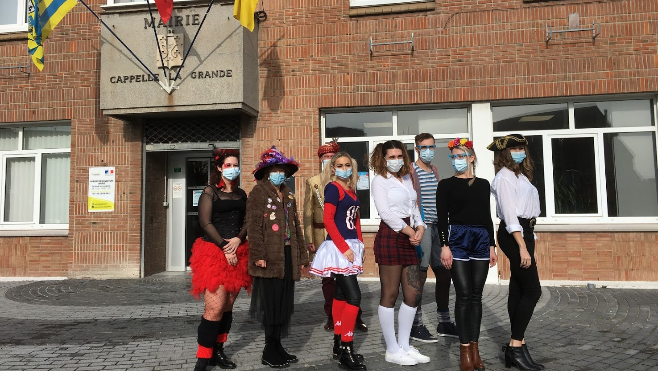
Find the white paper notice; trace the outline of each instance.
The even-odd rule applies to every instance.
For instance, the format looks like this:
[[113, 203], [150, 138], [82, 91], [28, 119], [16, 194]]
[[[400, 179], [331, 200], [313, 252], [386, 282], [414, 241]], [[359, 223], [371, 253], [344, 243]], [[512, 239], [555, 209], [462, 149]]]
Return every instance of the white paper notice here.
[[172, 198], [176, 199], [178, 198], [182, 198], [183, 196], [183, 186], [182, 182], [175, 182], [173, 183], [172, 192]]
[[204, 190], [193, 190], [192, 193], [193, 207], [197, 207], [198, 206], [200, 197], [203, 191]]
[[113, 212], [115, 209], [115, 167], [89, 167], [89, 174], [88, 197], [88, 212]]
[[356, 190], [368, 190], [369, 188], [369, 173], [367, 172], [358, 172], [358, 179], [356, 187]]

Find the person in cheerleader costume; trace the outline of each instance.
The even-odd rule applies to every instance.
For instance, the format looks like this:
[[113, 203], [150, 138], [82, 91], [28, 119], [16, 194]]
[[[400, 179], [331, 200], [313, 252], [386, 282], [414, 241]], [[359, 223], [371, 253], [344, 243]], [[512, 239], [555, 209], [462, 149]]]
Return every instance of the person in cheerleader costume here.
[[262, 324], [265, 334], [265, 346], [261, 357], [262, 364], [275, 368], [287, 367], [291, 363], [298, 362], [298, 358], [284, 350], [280, 339], [288, 335], [291, 317], [294, 311], [294, 282], [301, 278], [301, 268], [308, 265], [309, 260], [297, 211], [296, 199], [292, 191], [283, 182], [298, 170], [299, 164], [292, 158], [287, 158], [273, 146], [261, 155], [261, 162], [257, 164], [254, 174], [257, 183], [251, 192], [247, 204], [247, 228], [250, 240], [249, 261], [249, 272], [254, 278], [250, 309], [250, 316]]
[[334, 320], [334, 358], [339, 358], [339, 366], [352, 370], [367, 370], [362, 358], [354, 353], [353, 344], [354, 331], [360, 309], [361, 293], [356, 277], [363, 272], [363, 260], [364, 248], [359, 216], [360, 203], [356, 194], [355, 187], [358, 179], [357, 164], [346, 152], [337, 152], [324, 170], [331, 173], [331, 182], [324, 187], [324, 205], [323, 222], [328, 234], [327, 238], [319, 247], [310, 268], [310, 273], [322, 277], [333, 277], [336, 283], [332, 308], [332, 316]]
[[511, 327], [511, 338], [509, 343], [503, 347], [506, 367], [516, 366], [519, 370], [543, 370], [544, 366], [534, 361], [530, 354], [525, 341], [525, 332], [533, 313], [536, 304], [541, 296], [541, 286], [538, 273], [534, 230], [536, 219], [540, 214], [540, 203], [538, 191], [532, 182], [534, 166], [528, 152], [528, 141], [522, 134], [510, 134], [493, 141], [487, 148], [495, 152], [494, 163], [496, 175], [491, 185], [491, 191], [496, 199], [497, 214], [501, 221], [497, 234], [498, 245], [510, 262], [510, 274], [508, 304], [508, 311]]
[[231, 327], [233, 306], [239, 292], [243, 288], [251, 290], [252, 280], [247, 268], [249, 252], [245, 219], [247, 196], [244, 190], [238, 187], [238, 178], [240, 174], [238, 152], [233, 150], [215, 149], [210, 185], [205, 188], [199, 198], [198, 211], [200, 225], [205, 234], [193, 243], [190, 265], [192, 274], [191, 293], [197, 298], [203, 295], [205, 308], [198, 330], [198, 339], [197, 362], [194, 371], [205, 371], [207, 366], [216, 365], [223, 369], [236, 369], [236, 364], [229, 360], [224, 352], [224, 345]]
[[479, 339], [482, 315], [482, 296], [489, 268], [495, 266], [497, 260], [490, 206], [490, 183], [485, 179], [475, 177], [476, 154], [473, 149], [473, 142], [458, 138], [447, 143], [452, 152], [450, 156], [455, 175], [440, 181], [436, 193], [437, 225], [442, 248], [441, 255], [442, 265], [450, 270], [456, 293], [455, 312], [456, 326], [460, 342], [460, 371], [486, 370], [479, 353]]
[[[410, 175], [411, 165], [405, 145], [396, 139], [376, 145], [370, 157], [370, 166], [376, 174], [372, 180], [371, 191], [381, 222], [375, 238], [373, 251], [379, 270], [381, 293], [378, 315], [386, 345], [385, 361], [401, 365], [413, 365], [430, 362], [430, 358], [422, 354], [414, 347], [409, 344], [410, 334], [418, 304], [421, 298], [419, 258], [415, 247], [421, 243], [426, 226], [422, 220], [417, 202], [417, 197]], [[398, 313], [398, 336], [396, 340], [394, 307], [401, 286], [404, 298]]]

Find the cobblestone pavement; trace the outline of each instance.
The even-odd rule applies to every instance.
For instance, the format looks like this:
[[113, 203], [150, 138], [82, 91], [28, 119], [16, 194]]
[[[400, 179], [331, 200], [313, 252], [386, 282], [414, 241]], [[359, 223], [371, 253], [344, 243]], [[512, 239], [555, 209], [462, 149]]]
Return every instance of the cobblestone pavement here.
[[[188, 296], [189, 280], [187, 275], [169, 273], [138, 280], [76, 280], [33, 282], [0, 282], [0, 370], [192, 370], [195, 362], [196, 330], [204, 305]], [[545, 287], [527, 334], [528, 343], [536, 360], [546, 364], [548, 370], [658, 370], [658, 290], [588, 289], [584, 287]], [[290, 368], [314, 370], [337, 370], [338, 366], [330, 357], [332, 334], [323, 330], [325, 320], [319, 280], [303, 280], [296, 285], [296, 304], [291, 335], [282, 343], [301, 360]], [[488, 285], [485, 290], [480, 350], [488, 370], [503, 370], [501, 344], [509, 339], [506, 307], [507, 286]], [[243, 292], [235, 304], [233, 325], [226, 348], [227, 354], [237, 363], [240, 370], [265, 369], [259, 362], [264, 339], [258, 324], [248, 318], [249, 297]], [[364, 318], [370, 329], [367, 333], [357, 332], [355, 339], [356, 350], [364, 355], [369, 370], [397, 370], [403, 367], [384, 362], [383, 339], [376, 314], [379, 296], [379, 282], [361, 282]], [[442, 338], [435, 344], [412, 342], [421, 352], [433, 358], [430, 363], [409, 368], [416, 370], [458, 370], [458, 340], [450, 338]], [[432, 302], [434, 285], [427, 283], [423, 301], [424, 321], [433, 332], [436, 326], [436, 305]], [[450, 300], [454, 305], [454, 292]]]

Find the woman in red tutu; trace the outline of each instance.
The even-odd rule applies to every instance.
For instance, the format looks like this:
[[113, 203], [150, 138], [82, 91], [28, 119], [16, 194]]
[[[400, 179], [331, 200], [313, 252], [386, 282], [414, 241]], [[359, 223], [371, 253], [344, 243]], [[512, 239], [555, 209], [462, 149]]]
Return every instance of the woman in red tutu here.
[[200, 224], [205, 233], [204, 237], [197, 239], [192, 248], [192, 255], [190, 259], [190, 267], [192, 271], [192, 285], [191, 292], [197, 299], [203, 293], [205, 308], [198, 330], [198, 347], [195, 371], [205, 371], [207, 366], [216, 365], [223, 369], [236, 369], [236, 364], [230, 361], [224, 353], [223, 346], [231, 326], [233, 305], [241, 288], [251, 289], [251, 277], [248, 273], [247, 265], [249, 256], [245, 218], [247, 194], [236, 185], [240, 171], [237, 151], [217, 149], [214, 152], [214, 160], [209, 187], [205, 188], [199, 199], [198, 211]]

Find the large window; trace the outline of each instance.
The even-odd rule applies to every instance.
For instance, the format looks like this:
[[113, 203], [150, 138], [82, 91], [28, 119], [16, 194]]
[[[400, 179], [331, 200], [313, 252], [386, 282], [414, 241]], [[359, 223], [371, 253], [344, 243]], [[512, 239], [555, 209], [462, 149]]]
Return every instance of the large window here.
[[69, 206], [70, 152], [71, 129], [69, 125], [51, 125], [47, 126], [43, 125], [15, 126], [0, 126], [0, 167], [2, 176], [0, 180], [0, 230], [35, 229], [59, 229], [68, 228]]
[[434, 0], [350, 0], [350, 7], [360, 7], [371, 6], [390, 5], [408, 3], [431, 2]]
[[0, 0], [0, 32], [10, 32], [27, 31], [27, 5], [30, 0]]
[[656, 130], [654, 116], [654, 102], [648, 99], [630, 100], [577, 102], [553, 104], [492, 107], [493, 125], [496, 137], [511, 133], [523, 133], [529, 140], [530, 154], [535, 163], [534, 183], [540, 192], [542, 215], [550, 220], [563, 221], [567, 218], [587, 218], [598, 221], [621, 217], [629, 218], [658, 217], [658, 196], [656, 138]]
[[437, 147], [433, 163], [437, 167], [441, 178], [453, 176], [454, 172], [447, 156], [451, 153], [447, 147], [448, 141], [457, 137], [469, 137], [469, 116], [467, 108], [434, 109], [415, 110], [402, 108], [398, 110], [358, 111], [348, 112], [326, 112], [323, 116], [323, 141], [337, 138], [342, 150], [347, 151], [358, 162], [358, 170], [361, 181], [357, 187], [357, 195], [361, 203], [361, 215], [364, 225], [377, 225], [379, 221], [369, 188], [370, 183], [374, 174], [368, 167], [369, 155], [377, 144], [392, 139], [401, 140], [406, 146], [411, 159], [415, 162], [414, 139], [415, 135], [425, 132], [433, 134], [436, 140]]

